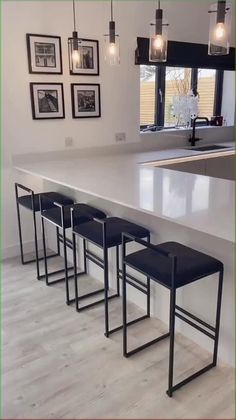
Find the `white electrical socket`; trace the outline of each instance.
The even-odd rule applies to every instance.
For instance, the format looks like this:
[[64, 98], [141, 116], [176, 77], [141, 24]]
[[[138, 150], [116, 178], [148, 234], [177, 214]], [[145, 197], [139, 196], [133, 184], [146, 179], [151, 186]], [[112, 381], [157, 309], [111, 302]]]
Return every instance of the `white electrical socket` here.
[[65, 147], [72, 147], [73, 145], [73, 138], [71, 137], [66, 137], [65, 140]]
[[125, 142], [126, 140], [126, 133], [124, 132], [120, 133], [116, 133], [115, 136], [115, 141], [118, 142]]

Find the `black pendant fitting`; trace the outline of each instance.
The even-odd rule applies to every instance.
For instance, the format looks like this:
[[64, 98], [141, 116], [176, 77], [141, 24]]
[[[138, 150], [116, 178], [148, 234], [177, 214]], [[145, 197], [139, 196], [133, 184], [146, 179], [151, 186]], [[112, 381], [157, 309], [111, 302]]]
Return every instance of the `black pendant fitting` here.
[[218, 1], [217, 10], [217, 23], [223, 23], [225, 22], [226, 6], [226, 1], [224, 0], [220, 0]]
[[162, 35], [163, 17], [163, 9], [156, 9], [156, 35]]
[[111, 43], [115, 43], [115, 20], [114, 22], [113, 20], [109, 22], [109, 42]]

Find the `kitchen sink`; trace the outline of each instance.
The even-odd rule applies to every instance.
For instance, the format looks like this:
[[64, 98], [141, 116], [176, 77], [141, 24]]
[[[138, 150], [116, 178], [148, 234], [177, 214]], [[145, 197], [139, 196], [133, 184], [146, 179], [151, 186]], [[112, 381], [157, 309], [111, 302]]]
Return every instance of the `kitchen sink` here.
[[200, 151], [210, 151], [224, 149], [229, 148], [229, 146], [212, 145], [210, 146], [194, 147], [190, 148], [192, 149], [188, 148], [187, 150]]

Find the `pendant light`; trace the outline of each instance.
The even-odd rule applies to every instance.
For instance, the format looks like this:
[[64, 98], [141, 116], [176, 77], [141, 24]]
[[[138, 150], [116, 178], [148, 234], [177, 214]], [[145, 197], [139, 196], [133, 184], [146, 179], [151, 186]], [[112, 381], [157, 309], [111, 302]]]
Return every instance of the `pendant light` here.
[[231, 20], [231, 8], [226, 6], [226, 1], [222, 0], [218, 0], [218, 2], [211, 5], [209, 12], [210, 16], [209, 38], [208, 51], [208, 55], [225, 55], [229, 54], [230, 44]]
[[68, 39], [69, 62], [70, 72], [72, 73], [77, 69], [81, 68], [82, 62], [82, 53], [81, 42], [79, 38], [78, 37], [78, 33], [76, 30], [76, 23], [75, 4], [75, 0], [72, 0], [73, 13], [73, 17], [74, 29], [72, 33], [72, 37]]
[[105, 61], [110, 65], [119, 65], [120, 63], [120, 44], [119, 37], [120, 36], [115, 33], [115, 22], [113, 19], [113, 0], [110, 1], [111, 15], [111, 19], [109, 23], [109, 34], [104, 35], [105, 47]]
[[150, 30], [149, 53], [149, 61], [154, 62], [165, 62], [167, 59], [168, 36], [168, 24], [163, 22], [163, 9], [161, 9], [160, 0], [158, 2], [158, 9], [156, 10], [156, 14], [155, 23], [150, 25]]

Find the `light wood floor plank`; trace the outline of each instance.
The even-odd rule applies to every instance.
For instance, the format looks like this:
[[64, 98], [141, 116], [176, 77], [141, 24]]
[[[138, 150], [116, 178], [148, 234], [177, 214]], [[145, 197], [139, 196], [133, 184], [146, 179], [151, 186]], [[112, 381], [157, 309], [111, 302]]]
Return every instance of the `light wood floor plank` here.
[[[3, 264], [3, 394], [3, 418], [8, 419], [34, 419], [38, 418], [51, 419], [88, 419], [95, 418], [134, 419], [138, 418], [147, 419], [227, 419], [234, 418], [235, 375], [233, 368], [221, 364], [175, 393], [172, 399], [166, 397], [168, 358], [168, 339], [128, 359], [122, 358], [122, 339], [121, 332], [113, 335], [108, 339], [103, 336], [104, 322], [104, 313], [102, 305], [78, 315], [74, 308], [65, 306], [65, 293], [63, 284], [47, 288], [43, 281], [36, 281], [34, 265], [21, 266], [18, 259], [10, 259]], [[176, 338], [176, 380], [180, 380], [209, 362], [210, 355], [194, 343], [178, 334]], [[129, 345], [133, 346], [155, 337], [165, 332], [167, 326], [157, 320], [151, 319], [130, 328]], [[112, 325], [118, 325], [121, 321], [121, 298], [110, 303]], [[97, 286], [96, 282], [85, 276], [82, 280], [83, 292]], [[135, 305], [129, 304], [129, 318], [138, 316], [142, 313]]]

